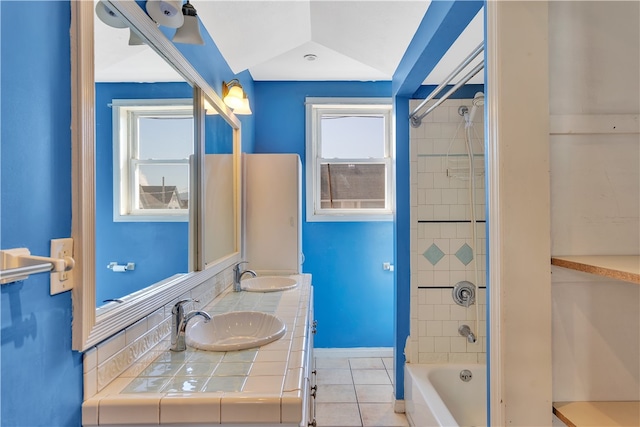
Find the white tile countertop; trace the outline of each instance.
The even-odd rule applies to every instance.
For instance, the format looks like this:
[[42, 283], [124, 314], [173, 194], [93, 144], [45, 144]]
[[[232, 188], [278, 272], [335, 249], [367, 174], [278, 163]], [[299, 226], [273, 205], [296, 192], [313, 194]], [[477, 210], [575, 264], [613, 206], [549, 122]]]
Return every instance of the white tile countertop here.
[[258, 348], [227, 352], [216, 352], [197, 350], [189, 347], [183, 352], [169, 351], [169, 336], [155, 347], [144, 360], [135, 364], [97, 394], [84, 402], [82, 408], [83, 426], [148, 425], [224, 425], [228, 424], [296, 426], [301, 424], [307, 395], [305, 380], [308, 370], [309, 340], [307, 336], [311, 298], [311, 275], [294, 275], [299, 284], [296, 288], [281, 292], [260, 293], [234, 292], [230, 287], [204, 308], [211, 316], [231, 311], [249, 310], [272, 313], [282, 319], [286, 325], [286, 333], [281, 339]]

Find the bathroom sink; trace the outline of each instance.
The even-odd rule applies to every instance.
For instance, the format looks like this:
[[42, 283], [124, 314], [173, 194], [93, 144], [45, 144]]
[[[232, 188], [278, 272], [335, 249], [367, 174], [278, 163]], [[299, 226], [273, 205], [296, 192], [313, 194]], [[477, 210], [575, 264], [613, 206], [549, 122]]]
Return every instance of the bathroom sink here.
[[241, 286], [242, 290], [252, 292], [271, 292], [282, 291], [294, 288], [297, 286], [297, 280], [288, 277], [276, 276], [259, 276], [257, 277], [249, 278], [241, 281]]
[[195, 321], [188, 325], [186, 332], [186, 345], [202, 350], [217, 351], [230, 351], [239, 350], [262, 346], [280, 338], [285, 334], [286, 326], [281, 319], [271, 314], [251, 311], [237, 311], [213, 316], [209, 322]]

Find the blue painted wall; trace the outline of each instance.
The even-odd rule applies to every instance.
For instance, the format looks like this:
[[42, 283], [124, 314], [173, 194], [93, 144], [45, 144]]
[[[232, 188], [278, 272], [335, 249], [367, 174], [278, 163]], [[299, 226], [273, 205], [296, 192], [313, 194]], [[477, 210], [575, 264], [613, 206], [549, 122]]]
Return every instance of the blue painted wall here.
[[[69, 1], [2, 1], [0, 5], [0, 92], [2, 96], [0, 108], [0, 248], [26, 247], [38, 255], [49, 253], [50, 239], [71, 236], [71, 145], [70, 5]], [[0, 286], [1, 357], [0, 362], [0, 425], [5, 426], [81, 426], [82, 376], [82, 355], [71, 350], [71, 297], [70, 292], [49, 296], [49, 277], [45, 274], [36, 274], [25, 281]], [[206, 46], [191, 47], [196, 53], [194, 62], [215, 90], [219, 92], [222, 79], [234, 78], [233, 74], [213, 43], [209, 42]], [[240, 118], [243, 124], [243, 146], [253, 149], [253, 115]], [[249, 73], [239, 74], [245, 90], [253, 97], [253, 86]]]
[[[1, 208], [0, 248], [27, 247], [36, 255], [48, 255], [50, 239], [71, 236], [71, 147], [70, 56], [69, 41], [70, 7], [68, 2], [17, 2], [1, 1], [1, 94]], [[1, 376], [2, 416], [0, 424], [4, 426], [80, 426], [80, 405], [82, 401], [82, 369], [81, 354], [71, 351], [71, 297], [70, 292], [49, 296], [49, 278], [47, 274], [37, 274], [22, 282], [1, 286]]]
[[[303, 251], [305, 255], [304, 272], [313, 274], [315, 302], [315, 317], [318, 321], [318, 332], [315, 339], [315, 345], [320, 348], [391, 347], [394, 341], [393, 273], [382, 270], [382, 262], [393, 260], [393, 222], [309, 222], [303, 221]], [[256, 128], [255, 151], [259, 153], [297, 153], [305, 165], [305, 97], [391, 97], [391, 82], [255, 82], [255, 100]], [[306, 191], [303, 180], [303, 199]]]
[[[113, 99], [151, 99], [192, 98], [193, 90], [189, 84], [175, 83], [96, 83], [96, 158], [100, 160], [96, 162], [96, 272], [96, 302], [98, 306], [102, 305], [104, 300], [121, 297], [157, 282], [174, 274], [188, 272], [188, 244], [189, 230], [188, 222], [113, 222], [113, 133], [111, 104]], [[125, 273], [115, 273], [105, 267], [112, 261], [121, 264], [135, 261], [136, 269]]]

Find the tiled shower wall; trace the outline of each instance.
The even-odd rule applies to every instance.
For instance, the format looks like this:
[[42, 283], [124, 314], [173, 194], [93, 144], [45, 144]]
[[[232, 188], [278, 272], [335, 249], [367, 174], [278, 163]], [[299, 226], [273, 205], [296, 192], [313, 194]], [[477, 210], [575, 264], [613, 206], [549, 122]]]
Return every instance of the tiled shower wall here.
[[[470, 171], [466, 146], [464, 121], [459, 112], [460, 105], [471, 109], [471, 99], [446, 101], [423, 120], [420, 127], [411, 129], [411, 307], [410, 337], [406, 354], [411, 363], [486, 363], [485, 328], [485, 215], [484, 136], [482, 108], [477, 112], [471, 132], [475, 172], [477, 249], [474, 255], [473, 246], [470, 195]], [[452, 297], [453, 286], [463, 279], [481, 286], [475, 301], [479, 301], [479, 318], [476, 324], [476, 306], [466, 308], [456, 304]], [[476, 343], [472, 344], [458, 334], [458, 327], [467, 323], [478, 338]], [[410, 109], [416, 108], [421, 100], [413, 100]], [[477, 280], [474, 265], [477, 261]]]

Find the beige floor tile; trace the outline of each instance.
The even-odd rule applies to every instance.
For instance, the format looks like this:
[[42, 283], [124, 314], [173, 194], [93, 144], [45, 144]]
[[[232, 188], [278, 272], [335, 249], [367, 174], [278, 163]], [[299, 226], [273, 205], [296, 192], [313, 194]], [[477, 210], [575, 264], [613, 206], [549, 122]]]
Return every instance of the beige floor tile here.
[[325, 384], [353, 384], [352, 375], [351, 370], [347, 369], [317, 369], [316, 383], [320, 385]]
[[386, 369], [381, 358], [349, 358], [351, 369]]
[[349, 360], [348, 358], [327, 358], [317, 357], [315, 360], [315, 367], [318, 368], [346, 369], [350, 369]]
[[316, 402], [321, 403], [356, 403], [357, 401], [354, 386], [350, 384], [344, 385], [328, 385], [319, 385], [316, 394]]
[[406, 416], [403, 414], [394, 413], [392, 404], [364, 403], [359, 405], [363, 422], [363, 426], [374, 427], [405, 427], [409, 426]]
[[316, 419], [318, 427], [339, 427], [362, 426], [359, 409], [357, 403], [317, 403], [316, 408]]
[[384, 358], [382, 359], [385, 366], [388, 371], [392, 371], [394, 368], [394, 359], [392, 358]]
[[364, 369], [362, 370], [352, 370], [353, 380], [354, 384], [392, 384], [386, 370], [382, 369]]
[[359, 384], [355, 386], [358, 403], [389, 403], [393, 402], [393, 387], [390, 385]]

